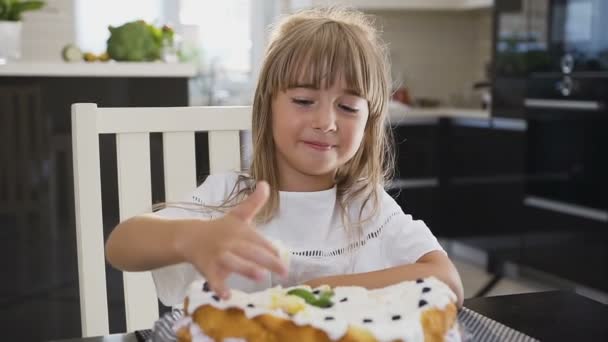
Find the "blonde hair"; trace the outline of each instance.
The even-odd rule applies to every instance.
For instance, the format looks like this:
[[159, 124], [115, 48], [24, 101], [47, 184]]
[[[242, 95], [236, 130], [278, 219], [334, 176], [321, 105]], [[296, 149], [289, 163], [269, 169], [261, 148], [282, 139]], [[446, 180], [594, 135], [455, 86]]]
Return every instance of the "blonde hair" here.
[[[330, 87], [339, 77], [343, 78], [349, 88], [368, 101], [369, 113], [363, 140], [356, 154], [344, 165], [338, 169], [335, 178], [339, 202], [345, 215], [352, 200], [358, 197], [363, 199], [360, 215], [366, 203], [373, 202], [372, 214], [376, 212], [379, 205], [377, 186], [383, 186], [392, 175], [393, 162], [392, 137], [385, 124], [391, 83], [387, 50], [370, 18], [358, 11], [335, 7], [333, 8], [305, 10], [285, 17], [273, 28], [254, 96], [252, 129], [253, 143], [253, 153], [249, 178], [257, 180], [264, 180], [269, 183], [271, 191], [269, 200], [258, 216], [261, 221], [269, 221], [279, 207], [279, 180], [272, 129], [272, 101], [278, 93], [298, 84], [311, 84], [320, 89]], [[252, 189], [250, 184], [244, 188]]]
[[[369, 17], [356, 10], [335, 7], [320, 9], [305, 10], [285, 17], [273, 28], [262, 66], [254, 97], [252, 117], [253, 154], [249, 174], [240, 175], [230, 195], [221, 205], [212, 209], [224, 209], [234, 206], [255, 189], [255, 179], [268, 181], [271, 190], [269, 200], [257, 216], [258, 222], [268, 222], [279, 208], [279, 178], [272, 129], [272, 101], [278, 93], [298, 84], [310, 84], [319, 89], [328, 88], [342, 76], [348, 87], [369, 102], [369, 114], [362, 143], [354, 156], [337, 170], [335, 178], [338, 201], [342, 209], [342, 220], [347, 229], [354, 224], [358, 226], [377, 212], [379, 205], [378, 187], [383, 185], [392, 175], [393, 166], [392, 137], [385, 123], [391, 84], [387, 49]], [[362, 199], [358, 222], [348, 222], [349, 204], [356, 198]], [[371, 215], [362, 218], [363, 209], [370, 201], [372, 205]]]

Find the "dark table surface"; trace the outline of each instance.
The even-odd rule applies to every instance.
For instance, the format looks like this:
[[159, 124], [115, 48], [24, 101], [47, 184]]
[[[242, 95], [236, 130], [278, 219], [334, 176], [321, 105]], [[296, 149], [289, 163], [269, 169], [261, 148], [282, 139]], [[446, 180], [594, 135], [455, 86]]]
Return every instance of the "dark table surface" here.
[[584, 340], [603, 341], [608, 341], [608, 306], [594, 301], [573, 292], [559, 291], [546, 292], [478, 298], [465, 300], [464, 306], [535, 338], [545, 341], [580, 341]]
[[[580, 341], [584, 340], [603, 341], [608, 341], [608, 306], [589, 299], [572, 292], [560, 291], [545, 292], [489, 297], [476, 298], [465, 300], [464, 306], [470, 309], [542, 341]], [[134, 333], [127, 333], [99, 337], [64, 340], [61, 342], [138, 342]]]

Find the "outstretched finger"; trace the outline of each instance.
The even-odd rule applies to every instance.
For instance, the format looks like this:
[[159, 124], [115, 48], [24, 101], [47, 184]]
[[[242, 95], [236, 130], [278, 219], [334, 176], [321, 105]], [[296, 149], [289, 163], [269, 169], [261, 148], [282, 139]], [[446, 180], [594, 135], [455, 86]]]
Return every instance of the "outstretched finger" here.
[[261, 281], [264, 277], [264, 271], [259, 267], [253, 263], [234, 254], [229, 252], [224, 254], [221, 259], [221, 264], [222, 268], [228, 271], [237, 273], [250, 279], [256, 281]]
[[280, 252], [278, 248], [269, 240], [255, 230], [252, 230], [244, 237], [253, 244], [263, 248], [270, 253], [280, 258]]
[[257, 182], [255, 191], [252, 193], [234, 208], [230, 212], [230, 213], [244, 221], [251, 222], [255, 217], [259, 211], [265, 204], [268, 199], [270, 191], [268, 183], [264, 181]]
[[228, 299], [230, 296], [230, 290], [225, 283], [225, 281], [229, 273], [217, 267], [213, 267], [205, 272], [203, 272], [196, 264], [195, 266], [199, 271], [205, 278], [209, 286], [209, 289], [223, 299]]
[[287, 276], [287, 266], [281, 261], [280, 257], [269, 252], [263, 248], [252, 244], [246, 241], [242, 242], [233, 252], [240, 257], [249, 261], [262, 268], [278, 274], [281, 276]]

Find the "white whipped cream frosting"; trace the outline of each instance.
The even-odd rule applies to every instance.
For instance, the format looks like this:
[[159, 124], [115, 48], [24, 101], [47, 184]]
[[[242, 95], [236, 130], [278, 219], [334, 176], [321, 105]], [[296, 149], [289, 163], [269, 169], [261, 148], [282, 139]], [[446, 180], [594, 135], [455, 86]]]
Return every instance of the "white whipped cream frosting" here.
[[[354, 286], [333, 288], [334, 294], [332, 298], [333, 306], [328, 308], [321, 308], [306, 304], [304, 309], [291, 316], [279, 309], [271, 309], [273, 296], [285, 294], [290, 290], [296, 288], [307, 288], [306, 285], [286, 288], [276, 287], [253, 293], [246, 293], [233, 289], [229, 300], [221, 300], [211, 292], [203, 292], [204, 280], [195, 281], [190, 286], [188, 293], [188, 315], [200, 306], [209, 305], [219, 309], [240, 308], [249, 319], [264, 314], [269, 314], [292, 321], [299, 326], [309, 325], [324, 331], [331, 340], [338, 340], [346, 334], [349, 326], [357, 326], [365, 328], [379, 341], [391, 341], [399, 339], [411, 342], [424, 341], [424, 335], [420, 320], [421, 313], [428, 309], [444, 309], [448, 304], [456, 302], [457, 298], [449, 287], [434, 277], [414, 281], [408, 281], [378, 289], [370, 290]], [[174, 326], [174, 330], [188, 325], [194, 341], [210, 341], [189, 317], [185, 317]], [[451, 332], [445, 337], [452, 341], [454, 336]], [[229, 339], [237, 342], [241, 339]]]

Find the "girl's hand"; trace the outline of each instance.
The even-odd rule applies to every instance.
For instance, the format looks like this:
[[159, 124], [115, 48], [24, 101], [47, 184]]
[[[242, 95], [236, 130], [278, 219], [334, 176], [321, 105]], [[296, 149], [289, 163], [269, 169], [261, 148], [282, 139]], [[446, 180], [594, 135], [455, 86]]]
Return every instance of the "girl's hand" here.
[[281, 261], [278, 252], [274, 246], [257, 232], [252, 222], [259, 210], [263, 207], [269, 196], [269, 185], [265, 182], [258, 182], [254, 192], [221, 218], [209, 221], [198, 220], [184, 228], [184, 233], [179, 236], [176, 242], [176, 248], [186, 261], [191, 263], [207, 280], [211, 290], [226, 300], [231, 295], [225, 284], [226, 278], [233, 272], [258, 281], [263, 279], [266, 269], [282, 276], [287, 276], [287, 268]]

